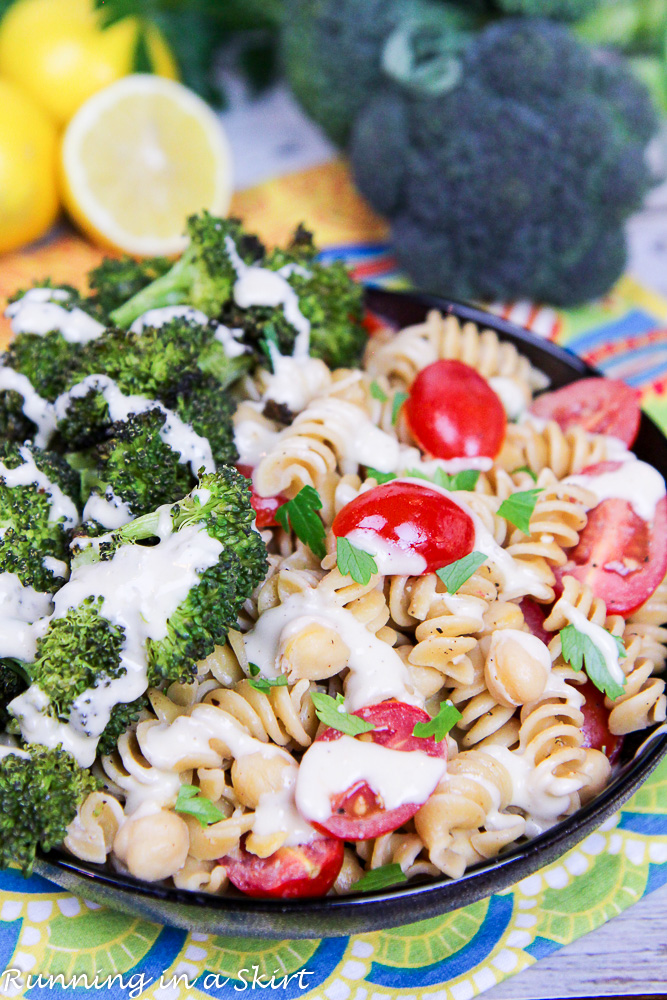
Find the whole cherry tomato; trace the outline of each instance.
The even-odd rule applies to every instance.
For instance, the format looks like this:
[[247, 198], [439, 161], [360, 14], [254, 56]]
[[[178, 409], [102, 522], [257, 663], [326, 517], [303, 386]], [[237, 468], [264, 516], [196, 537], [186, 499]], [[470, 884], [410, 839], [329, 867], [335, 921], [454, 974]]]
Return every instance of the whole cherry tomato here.
[[506, 414], [500, 399], [487, 381], [475, 370], [462, 362], [453, 360], [440, 360], [421, 370], [412, 385], [404, 410], [411, 432], [422, 449], [435, 457], [444, 459], [481, 456], [496, 457], [503, 443], [507, 422]]
[[244, 842], [230, 854], [220, 859], [220, 864], [224, 866], [233, 885], [246, 895], [265, 898], [298, 898], [319, 897], [327, 894], [342, 868], [344, 847], [341, 840], [331, 837], [324, 837], [307, 844], [282, 847], [266, 858], [261, 858], [247, 851]]

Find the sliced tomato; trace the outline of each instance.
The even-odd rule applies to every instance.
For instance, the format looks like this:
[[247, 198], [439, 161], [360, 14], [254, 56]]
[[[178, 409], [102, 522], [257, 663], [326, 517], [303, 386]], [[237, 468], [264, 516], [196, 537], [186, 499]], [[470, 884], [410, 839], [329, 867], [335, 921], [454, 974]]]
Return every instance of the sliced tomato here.
[[550, 610], [550, 606], [544, 606], [539, 604], [530, 598], [523, 598], [520, 602], [520, 607], [527, 625], [531, 633], [547, 645], [553, 637], [553, 633], [548, 632], [544, 627], [544, 622]]
[[613, 764], [620, 754], [623, 741], [622, 737], [611, 734], [608, 726], [609, 711], [605, 706], [605, 698], [603, 693], [589, 680], [579, 689], [586, 699], [582, 709], [584, 717], [583, 730], [584, 735], [583, 746], [603, 751]]
[[363, 325], [369, 336], [374, 336], [374, 335], [391, 329], [387, 322], [378, 315], [370, 310], [366, 310], [363, 321]]
[[639, 405], [640, 393], [623, 382], [599, 377], [591, 377], [574, 382], [560, 389], [542, 394], [532, 404], [530, 412], [541, 419], [554, 420], [564, 431], [576, 425], [589, 432], [613, 436], [624, 442], [628, 448], [634, 443], [639, 429], [641, 414]]
[[230, 854], [220, 859], [220, 863], [226, 868], [228, 876], [233, 885], [246, 895], [267, 898], [298, 898], [319, 897], [325, 895], [332, 886], [342, 867], [344, 847], [342, 841], [331, 837], [324, 837], [307, 844], [282, 847], [266, 858], [260, 858], [245, 849], [245, 837], [239, 846]]
[[270, 527], [277, 526], [278, 523], [275, 518], [276, 511], [287, 501], [287, 498], [281, 495], [269, 497], [261, 497], [256, 493], [252, 484], [252, 474], [253, 470], [251, 466], [240, 464], [235, 467], [239, 472], [250, 481], [251, 493], [251, 505], [256, 515], [255, 522], [258, 529], [262, 529]]
[[444, 494], [419, 483], [392, 481], [362, 493], [340, 510], [331, 527], [336, 537], [345, 537], [356, 531], [367, 533], [372, 547], [372, 536], [376, 535], [381, 541], [403, 553], [421, 555], [426, 562], [424, 573], [433, 571], [466, 556], [474, 549], [475, 527], [469, 515]]
[[[605, 499], [589, 512], [587, 523], [580, 536], [578, 544], [567, 552], [569, 561], [556, 572], [559, 580], [565, 575], [572, 575], [592, 588], [594, 594], [604, 600], [609, 613], [626, 615], [638, 607], [651, 596], [667, 572], [667, 497], [663, 497], [657, 504], [653, 523], [649, 524], [638, 515], [627, 500], [616, 498]], [[582, 471], [584, 475], [607, 471], [617, 467], [619, 463], [603, 462]]]
[[[345, 791], [331, 799], [332, 815], [326, 822], [314, 824], [325, 832], [342, 840], [354, 841], [371, 839], [399, 828], [416, 813], [423, 803], [407, 803], [390, 810], [385, 809], [380, 799], [366, 782], [357, 782]], [[375, 729], [359, 737], [392, 749], [406, 752], [419, 751], [445, 760], [447, 756], [447, 741], [436, 742], [434, 737], [423, 738], [413, 736], [415, 723], [430, 721], [430, 717], [424, 710], [396, 701], [388, 701], [380, 704], [363, 708], [353, 714], [373, 724]], [[333, 728], [327, 728], [317, 737], [317, 741], [335, 741], [343, 735]]]
[[413, 436], [424, 451], [438, 458], [474, 457], [479, 456], [495, 457], [500, 450], [505, 436], [507, 417], [501, 401], [488, 382], [473, 368], [459, 361], [442, 359], [421, 370], [412, 384], [409, 397], [404, 406], [405, 415]]

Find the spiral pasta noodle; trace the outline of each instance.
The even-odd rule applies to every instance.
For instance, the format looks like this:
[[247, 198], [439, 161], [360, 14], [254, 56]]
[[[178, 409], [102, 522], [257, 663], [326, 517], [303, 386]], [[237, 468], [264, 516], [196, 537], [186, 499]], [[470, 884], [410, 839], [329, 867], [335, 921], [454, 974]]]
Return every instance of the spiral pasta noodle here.
[[533, 420], [515, 424], [508, 424], [505, 441], [497, 460], [500, 467], [510, 472], [525, 466], [537, 475], [545, 469], [550, 469], [558, 480], [580, 472], [586, 467], [611, 458], [618, 453], [618, 443], [599, 435], [592, 435], [577, 426], [563, 432], [555, 421], [550, 421], [541, 429]]

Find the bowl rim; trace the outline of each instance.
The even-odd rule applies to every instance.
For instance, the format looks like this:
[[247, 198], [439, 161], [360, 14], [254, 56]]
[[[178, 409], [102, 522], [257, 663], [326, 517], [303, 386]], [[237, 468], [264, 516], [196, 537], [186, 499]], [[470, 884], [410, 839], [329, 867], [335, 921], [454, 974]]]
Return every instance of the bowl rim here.
[[[473, 866], [457, 879], [429, 877], [428, 881], [413, 881], [380, 891], [310, 899], [283, 900], [259, 899], [233, 894], [216, 895], [145, 882], [78, 859], [59, 850], [38, 854], [35, 870], [55, 882], [62, 878], [67, 888], [134, 912], [165, 920], [187, 929], [201, 924], [202, 908], [211, 916], [217, 933], [247, 936], [309, 938], [344, 935], [401, 925], [453, 910], [501, 891], [561, 856], [617, 810], [667, 754], [667, 724], [656, 724], [645, 736], [635, 754], [597, 797], [541, 834], [499, 856]], [[412, 317], [395, 328], [422, 321], [431, 308], [493, 331], [514, 344], [538, 366], [545, 356], [569, 370], [564, 384], [603, 374], [572, 352], [484, 309], [428, 293], [395, 291], [368, 285], [365, 289], [366, 308], [386, 320], [397, 309]], [[667, 437], [643, 411], [640, 434], [658, 435], [665, 445], [663, 474], [667, 475]], [[157, 904], [151, 910], [150, 899]]]

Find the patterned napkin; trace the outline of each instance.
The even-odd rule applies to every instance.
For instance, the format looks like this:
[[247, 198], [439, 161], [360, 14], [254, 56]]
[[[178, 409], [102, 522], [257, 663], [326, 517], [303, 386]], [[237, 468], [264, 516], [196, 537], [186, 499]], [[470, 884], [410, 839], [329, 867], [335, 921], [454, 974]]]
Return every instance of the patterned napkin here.
[[[246, 991], [291, 1000], [417, 1000], [431, 996], [440, 1000], [468, 1000], [602, 924], [667, 881], [667, 760], [625, 807], [564, 857], [506, 891], [452, 913], [399, 928], [337, 939], [268, 942], [190, 933], [127, 916], [76, 898], [36, 875], [27, 881], [14, 871], [0, 872], [0, 996], [52, 997], [78, 976], [65, 995], [123, 1000], [202, 1000], [207, 997], [231, 999]], [[495, 312], [577, 352], [606, 373], [641, 388], [645, 409], [667, 429], [667, 303], [625, 277], [605, 300], [566, 314], [521, 303], [492, 305]], [[236, 196], [233, 211], [270, 243], [283, 241], [298, 222], [306, 219], [327, 256], [346, 257], [361, 279], [396, 286], [402, 283], [386, 245], [384, 225], [356, 198], [343, 165], [338, 162], [273, 181]], [[34, 278], [51, 275], [56, 282], [80, 283], [83, 274], [101, 258], [98, 252], [67, 232], [28, 253], [7, 256], [0, 264], [0, 300]], [[0, 329], [0, 343], [9, 331]]]

